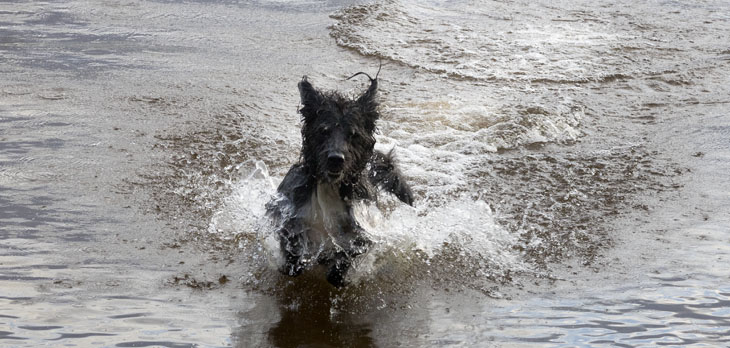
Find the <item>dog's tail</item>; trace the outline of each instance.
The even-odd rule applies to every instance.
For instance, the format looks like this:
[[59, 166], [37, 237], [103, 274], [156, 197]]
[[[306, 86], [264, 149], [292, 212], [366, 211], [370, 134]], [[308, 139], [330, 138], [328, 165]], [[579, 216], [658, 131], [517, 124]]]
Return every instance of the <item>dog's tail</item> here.
[[403, 202], [413, 206], [413, 195], [411, 189], [396, 166], [394, 159], [394, 150], [391, 150], [386, 154], [379, 151], [374, 151], [370, 164], [368, 176], [371, 183], [390, 193], [394, 194], [397, 198]]

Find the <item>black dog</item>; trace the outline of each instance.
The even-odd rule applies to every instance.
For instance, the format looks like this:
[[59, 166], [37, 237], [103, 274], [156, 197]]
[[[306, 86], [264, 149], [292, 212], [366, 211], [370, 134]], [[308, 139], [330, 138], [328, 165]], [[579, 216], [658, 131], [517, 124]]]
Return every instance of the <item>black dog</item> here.
[[327, 280], [336, 287], [345, 286], [345, 276], [355, 257], [366, 252], [372, 244], [353, 214], [357, 204], [377, 201], [377, 187], [393, 194], [403, 202], [412, 205], [413, 201], [411, 190], [395, 166], [392, 153], [384, 154], [374, 150], [376, 121], [379, 117], [376, 98], [377, 90], [377, 74], [375, 80], [361, 71], [350, 78], [363, 74], [370, 78], [370, 85], [366, 92], [354, 100], [335, 92], [322, 92], [314, 88], [305, 75], [298, 85], [301, 97], [302, 133], [303, 143], [299, 162], [292, 166], [279, 186], [277, 197], [267, 204], [267, 213], [274, 221], [285, 262], [282, 272], [291, 276], [296, 276], [315, 263], [328, 267]]

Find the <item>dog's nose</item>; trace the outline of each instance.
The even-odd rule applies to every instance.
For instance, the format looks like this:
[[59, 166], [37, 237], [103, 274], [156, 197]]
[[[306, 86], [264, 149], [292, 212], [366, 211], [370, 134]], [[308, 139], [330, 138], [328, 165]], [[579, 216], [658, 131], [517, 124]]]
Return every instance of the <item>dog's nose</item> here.
[[343, 169], [345, 158], [344, 154], [337, 152], [329, 154], [327, 161], [327, 167], [329, 171], [340, 171]]

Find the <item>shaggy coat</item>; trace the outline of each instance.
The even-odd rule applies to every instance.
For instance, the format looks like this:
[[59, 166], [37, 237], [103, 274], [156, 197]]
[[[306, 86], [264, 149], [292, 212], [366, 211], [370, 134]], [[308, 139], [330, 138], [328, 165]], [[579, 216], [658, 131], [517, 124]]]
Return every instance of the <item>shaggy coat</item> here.
[[345, 286], [345, 276], [355, 257], [366, 252], [372, 243], [355, 217], [353, 209], [360, 203], [368, 203], [377, 199], [377, 187], [389, 192], [411, 206], [413, 202], [411, 190], [394, 164], [392, 153], [385, 154], [374, 151], [376, 122], [379, 117], [377, 99], [377, 75], [371, 82], [366, 92], [354, 99], [346, 97], [336, 92], [322, 92], [314, 88], [305, 75], [298, 85], [302, 106], [299, 111], [302, 116], [302, 147], [299, 162], [292, 166], [277, 189], [277, 196], [267, 204], [267, 215], [271, 217], [276, 227], [282, 254], [285, 260], [282, 272], [291, 276], [299, 275], [306, 269], [316, 264], [328, 267], [327, 280], [336, 287]]

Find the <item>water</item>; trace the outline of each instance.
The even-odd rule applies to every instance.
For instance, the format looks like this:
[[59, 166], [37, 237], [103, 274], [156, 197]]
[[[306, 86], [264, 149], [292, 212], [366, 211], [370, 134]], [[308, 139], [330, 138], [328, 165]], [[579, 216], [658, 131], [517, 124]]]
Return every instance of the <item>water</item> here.
[[[728, 86], [730, 7], [723, 1], [571, 2], [400, 1], [256, 1], [42, 2], [0, 3], [0, 346], [78, 346], [249, 347], [346, 346], [567, 347], [730, 346], [729, 247], [730, 208]], [[381, 60], [379, 150], [394, 150], [417, 198], [414, 209], [389, 200], [363, 217], [377, 245], [355, 268], [352, 287], [335, 291], [314, 272], [293, 280], [278, 275], [276, 245], [262, 208], [298, 154], [300, 144], [297, 83], [304, 74], [318, 87], [358, 93], [366, 81], [344, 81], [355, 71], [375, 72]]]

